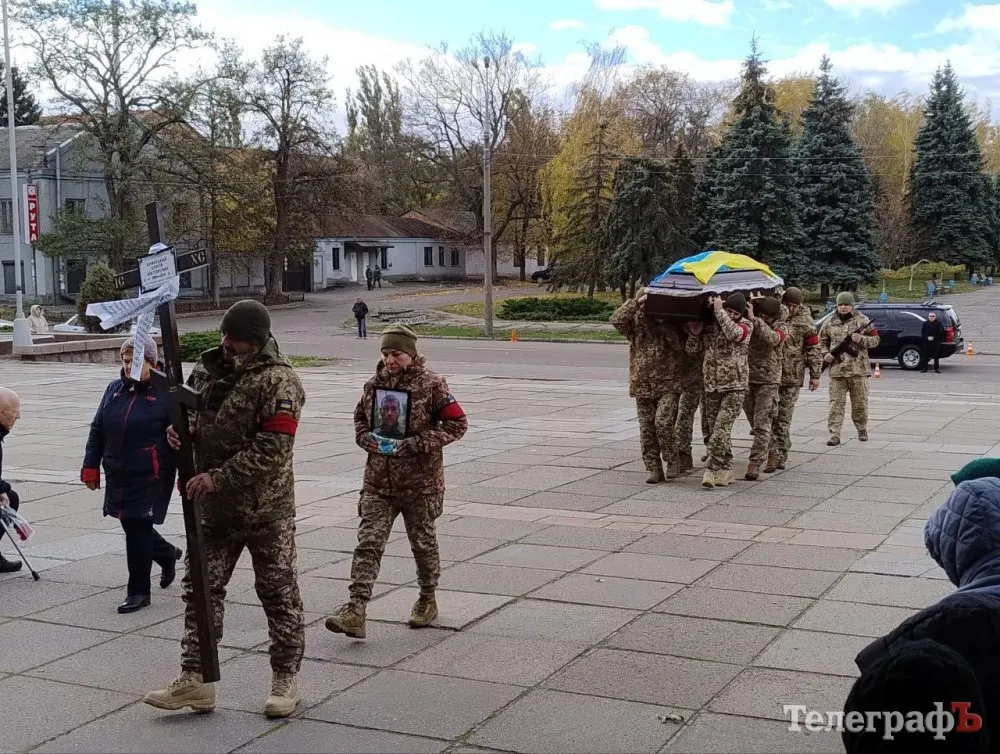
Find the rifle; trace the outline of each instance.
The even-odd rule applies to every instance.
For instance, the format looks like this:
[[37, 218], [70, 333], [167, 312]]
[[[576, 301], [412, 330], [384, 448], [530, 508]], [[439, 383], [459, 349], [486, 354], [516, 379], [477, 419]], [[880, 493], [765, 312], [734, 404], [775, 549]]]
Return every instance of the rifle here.
[[861, 325], [848, 334], [837, 346], [830, 350], [830, 355], [834, 356], [834, 361], [828, 364], [825, 359], [821, 369], [821, 373], [826, 371], [828, 367], [835, 363], [841, 363], [845, 354], [851, 357], [857, 357], [859, 353], [857, 345], [853, 342], [852, 337], [855, 334], [861, 334], [868, 330], [875, 328], [875, 320], [870, 320], [867, 324]]

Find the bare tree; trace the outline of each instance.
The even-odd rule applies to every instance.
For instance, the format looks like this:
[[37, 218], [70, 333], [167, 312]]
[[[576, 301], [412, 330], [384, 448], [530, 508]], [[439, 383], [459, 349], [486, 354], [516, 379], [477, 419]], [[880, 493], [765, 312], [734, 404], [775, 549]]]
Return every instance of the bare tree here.
[[[452, 207], [475, 212], [480, 230], [484, 227], [482, 205], [483, 185], [480, 167], [485, 140], [493, 151], [506, 140], [515, 104], [533, 101], [541, 88], [537, 69], [522, 53], [515, 50], [512, 40], [505, 34], [490, 34], [483, 32], [473, 37], [468, 46], [452, 54], [444, 43], [418, 62], [406, 61], [397, 68], [403, 82], [406, 123], [410, 130], [428, 145], [426, 157], [440, 168], [447, 181], [447, 190]], [[493, 240], [499, 240], [518, 210], [518, 204], [509, 203], [504, 216], [497, 218], [493, 226]], [[497, 277], [494, 257], [493, 277]]]
[[[16, 3], [14, 11], [17, 22], [27, 31], [27, 46], [35, 53], [36, 61], [31, 72], [55, 91], [57, 105], [66, 115], [79, 122], [92, 137], [103, 169], [111, 220], [126, 225], [133, 222], [132, 191], [146, 149], [160, 131], [182, 121], [190, 103], [193, 87], [177, 80], [173, 72], [182, 53], [207, 43], [209, 36], [196, 25], [194, 4], [167, 0], [40, 0]], [[111, 266], [120, 267], [124, 259], [126, 232], [113, 233], [107, 249]]]

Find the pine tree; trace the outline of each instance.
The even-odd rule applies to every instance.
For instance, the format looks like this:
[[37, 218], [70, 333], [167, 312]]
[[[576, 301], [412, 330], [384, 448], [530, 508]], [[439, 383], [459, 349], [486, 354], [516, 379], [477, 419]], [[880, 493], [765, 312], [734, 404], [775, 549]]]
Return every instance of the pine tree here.
[[[12, 66], [11, 70], [14, 99], [14, 108], [15, 126], [32, 125], [36, 124], [42, 115], [42, 111], [33, 94], [28, 90], [27, 83], [21, 75], [17, 66]], [[7, 127], [7, 104], [4, 69], [0, 63], [0, 127]]]
[[696, 185], [694, 163], [688, 155], [683, 143], [678, 143], [667, 172], [671, 191], [670, 196], [672, 203], [671, 212], [671, 231], [667, 239], [664, 254], [664, 262], [668, 265], [697, 251], [698, 246], [694, 238], [695, 226]]
[[792, 139], [789, 126], [776, 107], [774, 90], [765, 80], [766, 70], [754, 41], [751, 53], [744, 63], [740, 90], [734, 102], [734, 119], [704, 174], [698, 191], [699, 239], [717, 248], [750, 256], [768, 264], [779, 274], [790, 280], [799, 279], [806, 271], [800, 248], [804, 239], [800, 222], [801, 204], [795, 185], [792, 163]]
[[803, 130], [797, 149], [798, 169], [797, 187], [803, 204], [803, 228], [807, 238], [804, 249], [808, 262], [798, 280], [805, 284], [825, 283], [837, 290], [855, 290], [859, 282], [875, 282], [880, 267], [874, 239], [874, 195], [871, 174], [849, 131], [853, 110], [844, 88], [831, 73], [831, 62], [824, 55], [820, 67], [821, 73], [810, 101], [802, 116]]
[[970, 269], [989, 263], [993, 258], [990, 242], [989, 206], [992, 200], [990, 181], [983, 171], [983, 162], [974, 130], [964, 107], [964, 96], [952, 66], [948, 64], [935, 72], [925, 110], [925, 121], [915, 140], [916, 157], [909, 178], [910, 220], [914, 228], [918, 254], [931, 259], [966, 265]]

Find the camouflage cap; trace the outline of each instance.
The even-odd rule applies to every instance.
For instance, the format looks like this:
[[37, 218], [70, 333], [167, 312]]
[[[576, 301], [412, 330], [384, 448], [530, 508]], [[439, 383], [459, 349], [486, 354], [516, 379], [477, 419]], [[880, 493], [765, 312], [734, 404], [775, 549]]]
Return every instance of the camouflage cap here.
[[417, 335], [412, 329], [407, 326], [400, 324], [392, 324], [383, 331], [380, 346], [381, 349], [389, 349], [399, 351], [407, 354], [412, 357], [416, 357], [417, 353], [416, 345]]

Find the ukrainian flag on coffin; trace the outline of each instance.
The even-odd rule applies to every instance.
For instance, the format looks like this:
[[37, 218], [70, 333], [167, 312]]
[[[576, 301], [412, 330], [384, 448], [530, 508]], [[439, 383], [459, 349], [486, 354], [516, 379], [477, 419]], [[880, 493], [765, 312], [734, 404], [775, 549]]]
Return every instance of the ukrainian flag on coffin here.
[[675, 263], [653, 282], [657, 282], [666, 275], [687, 273], [693, 275], [702, 285], [707, 285], [715, 274], [723, 272], [760, 271], [780, 284], [781, 279], [771, 271], [767, 265], [747, 256], [724, 251], [712, 250], [679, 260]]

